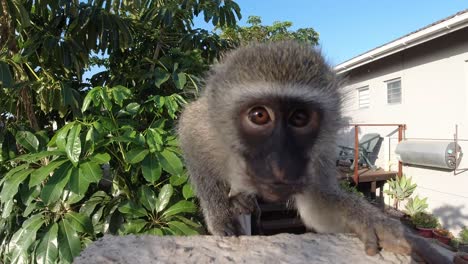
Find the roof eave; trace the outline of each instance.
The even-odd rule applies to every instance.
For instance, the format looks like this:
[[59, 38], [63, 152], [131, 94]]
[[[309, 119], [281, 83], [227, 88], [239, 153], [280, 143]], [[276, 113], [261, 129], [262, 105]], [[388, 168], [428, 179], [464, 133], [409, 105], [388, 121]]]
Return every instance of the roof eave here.
[[335, 66], [334, 69], [338, 74], [341, 74], [387, 56], [397, 53], [401, 51], [421, 44], [431, 40], [461, 29], [468, 26], [468, 13], [464, 13], [462, 14], [427, 28], [391, 42], [367, 52]]

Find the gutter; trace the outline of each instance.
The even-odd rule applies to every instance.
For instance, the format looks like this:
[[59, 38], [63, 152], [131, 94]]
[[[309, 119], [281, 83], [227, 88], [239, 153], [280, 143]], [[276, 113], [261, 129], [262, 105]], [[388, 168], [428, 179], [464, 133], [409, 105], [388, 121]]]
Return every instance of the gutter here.
[[459, 30], [468, 26], [468, 12], [463, 12], [439, 23], [435, 23], [434, 25], [424, 28], [413, 33], [371, 50], [361, 55], [359, 55], [334, 67], [337, 74], [341, 74], [369, 63], [399, 52], [408, 48], [413, 47], [450, 33]]

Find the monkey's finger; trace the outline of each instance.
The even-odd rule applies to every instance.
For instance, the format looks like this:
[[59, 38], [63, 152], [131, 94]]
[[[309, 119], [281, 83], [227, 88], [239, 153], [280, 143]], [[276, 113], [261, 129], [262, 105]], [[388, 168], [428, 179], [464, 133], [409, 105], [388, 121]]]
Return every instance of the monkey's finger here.
[[365, 251], [367, 255], [372, 256], [373, 256], [379, 253], [379, 245], [377, 235], [376, 235], [374, 230], [370, 228], [365, 234], [363, 238], [363, 239], [365, 246]]

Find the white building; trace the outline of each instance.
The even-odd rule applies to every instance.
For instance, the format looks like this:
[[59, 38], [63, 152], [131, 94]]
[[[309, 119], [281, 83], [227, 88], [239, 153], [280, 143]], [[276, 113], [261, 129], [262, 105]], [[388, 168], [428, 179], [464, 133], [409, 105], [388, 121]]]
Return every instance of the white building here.
[[[399, 38], [335, 66], [335, 70], [340, 74], [349, 77], [346, 85], [347, 97], [343, 113], [349, 118], [349, 123], [379, 123], [406, 124], [405, 139], [410, 140], [444, 141], [449, 142], [454, 140], [455, 126], [458, 125], [458, 138], [461, 148], [466, 154], [456, 172], [417, 166], [403, 165], [403, 173], [412, 177], [417, 186], [416, 193], [421, 197], [428, 197], [429, 210], [438, 216], [444, 226], [457, 234], [462, 225], [468, 226], [468, 171], [462, 171], [468, 168], [468, 9]], [[364, 127], [359, 132], [359, 137], [368, 132], [378, 132], [385, 138], [379, 153], [377, 164], [386, 169], [397, 170], [397, 163], [394, 151], [397, 141], [396, 127]], [[349, 131], [349, 137], [343, 139], [343, 144], [352, 145], [353, 131]]]

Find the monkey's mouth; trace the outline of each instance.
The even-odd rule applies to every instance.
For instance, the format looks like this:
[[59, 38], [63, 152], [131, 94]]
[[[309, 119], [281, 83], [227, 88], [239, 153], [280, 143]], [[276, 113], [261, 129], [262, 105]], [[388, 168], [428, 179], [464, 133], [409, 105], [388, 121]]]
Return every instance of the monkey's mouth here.
[[300, 193], [304, 185], [299, 183], [290, 184], [276, 183], [258, 183], [257, 186], [258, 194], [264, 199], [271, 202], [279, 202], [286, 201], [291, 198], [294, 194]]

